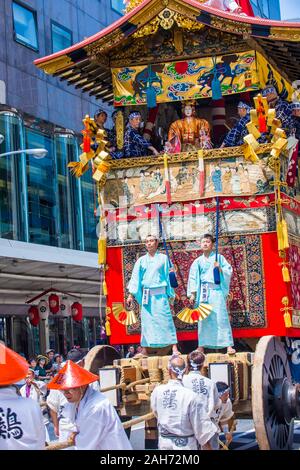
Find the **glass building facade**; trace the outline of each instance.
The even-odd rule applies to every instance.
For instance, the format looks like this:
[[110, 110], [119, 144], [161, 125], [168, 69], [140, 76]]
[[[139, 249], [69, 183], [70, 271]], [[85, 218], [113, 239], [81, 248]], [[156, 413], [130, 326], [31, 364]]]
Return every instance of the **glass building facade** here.
[[34, 127], [28, 127], [28, 120], [12, 110], [1, 110], [0, 115], [0, 134], [4, 135], [4, 140], [0, 147], [0, 153], [10, 152], [16, 149], [26, 149], [43, 148], [48, 151], [46, 157], [38, 159], [27, 153], [0, 158], [0, 237], [57, 247], [96, 252], [97, 246], [95, 207], [94, 186], [89, 172], [79, 181], [71, 175], [67, 165], [70, 161], [78, 161], [80, 149], [78, 137], [72, 132], [50, 126], [37, 125], [35, 121]]

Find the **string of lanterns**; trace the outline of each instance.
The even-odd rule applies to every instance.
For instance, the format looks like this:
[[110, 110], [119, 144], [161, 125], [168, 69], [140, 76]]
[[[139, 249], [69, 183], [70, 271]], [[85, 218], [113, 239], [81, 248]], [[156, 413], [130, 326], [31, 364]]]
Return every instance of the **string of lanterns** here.
[[42, 298], [37, 305], [32, 305], [29, 307], [28, 314], [29, 320], [32, 326], [37, 326], [41, 320], [46, 320], [51, 312], [54, 316], [58, 314], [64, 318], [72, 317], [74, 321], [78, 322], [82, 321], [83, 315], [83, 307], [81, 303], [77, 301], [73, 302], [66, 296], [62, 296], [61, 298], [56, 294], [53, 293], [49, 295], [48, 300]]

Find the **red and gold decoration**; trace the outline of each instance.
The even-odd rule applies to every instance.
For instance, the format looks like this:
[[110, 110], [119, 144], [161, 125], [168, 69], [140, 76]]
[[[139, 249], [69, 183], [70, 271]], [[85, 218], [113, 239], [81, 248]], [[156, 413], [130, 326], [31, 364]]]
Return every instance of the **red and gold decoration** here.
[[137, 322], [137, 318], [134, 311], [133, 310], [129, 310], [129, 311], [125, 309], [122, 303], [113, 303], [112, 306], [112, 311], [115, 318], [118, 322], [124, 325], [128, 326], [133, 324]]
[[189, 308], [187, 307], [182, 310], [178, 313], [177, 318], [181, 320], [182, 322], [191, 324], [196, 323], [203, 320], [209, 316], [212, 311], [212, 306], [209, 304], [205, 303], [201, 303], [198, 308]]
[[84, 128], [82, 132], [83, 136], [83, 142], [81, 145], [83, 152], [79, 158], [79, 162], [70, 162], [68, 166], [76, 177], [79, 178], [88, 170], [90, 161], [93, 172], [93, 179], [98, 183], [101, 188], [104, 186], [106, 179], [106, 174], [110, 168], [111, 164], [107, 161], [111, 158], [109, 154], [106, 150], [107, 143], [106, 139], [106, 134], [104, 130], [98, 128], [94, 120], [87, 114], [83, 120]]
[[38, 307], [33, 305], [29, 307], [28, 314], [29, 320], [31, 324], [31, 325], [35, 327], [38, 326], [40, 320]]
[[[100, 213], [99, 222], [98, 257], [98, 263], [102, 272], [103, 281], [102, 282], [102, 294], [107, 297], [107, 286], [105, 278], [105, 272], [107, 268], [106, 263], [106, 240], [105, 215], [103, 197], [102, 191], [106, 181], [106, 176], [112, 164], [108, 162], [111, 158], [109, 154], [106, 150], [108, 142], [105, 130], [98, 128], [94, 120], [88, 114], [83, 121], [84, 126], [83, 135], [83, 142], [81, 146], [83, 152], [79, 158], [80, 162], [70, 162], [68, 166], [75, 177], [79, 178], [87, 171], [90, 161], [92, 167], [93, 179], [96, 183], [98, 208]], [[118, 113], [116, 120], [116, 126], [118, 130], [118, 140], [117, 144], [118, 148], [123, 145], [123, 141], [120, 137], [120, 129], [123, 130], [124, 124], [122, 113]], [[102, 305], [99, 306], [101, 310]]]
[[82, 304], [78, 302], [74, 302], [71, 306], [71, 313], [73, 320], [78, 322], [82, 321], [83, 315], [83, 309]]
[[204, 57], [156, 64], [140, 65], [130, 68], [128, 66], [112, 68], [114, 96], [114, 106], [124, 106], [143, 105], [147, 103], [146, 85], [150, 82], [156, 94], [156, 103], [173, 102], [207, 98], [211, 98], [213, 93], [212, 75], [215, 76], [215, 82], [223, 96], [261, 89], [257, 73], [259, 65], [256, 59], [255, 51], [250, 50], [245, 52], [225, 55], [219, 55], [215, 57]]

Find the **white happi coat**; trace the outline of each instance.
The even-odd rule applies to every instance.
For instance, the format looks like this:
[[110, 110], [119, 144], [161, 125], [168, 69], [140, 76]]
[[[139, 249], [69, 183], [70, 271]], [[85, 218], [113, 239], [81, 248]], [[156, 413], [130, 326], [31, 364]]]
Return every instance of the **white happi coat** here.
[[45, 429], [42, 414], [39, 406], [35, 401], [21, 397], [17, 393], [15, 387], [11, 386], [0, 388], [0, 450], [42, 450], [45, 446]]
[[[47, 388], [45, 383], [41, 381], [34, 381], [35, 385], [38, 387], [39, 393], [37, 390], [35, 386], [33, 385], [30, 386], [30, 393], [28, 398], [30, 398], [39, 403], [40, 403], [41, 399], [45, 396], [47, 392]], [[22, 397], [27, 398], [26, 395], [26, 384], [20, 388], [20, 393]]]
[[88, 387], [84, 396], [80, 402], [76, 410], [76, 404], [71, 403], [67, 403], [64, 408], [64, 416], [69, 419], [69, 422], [75, 424], [74, 431], [79, 433], [75, 439], [75, 450], [132, 450], [132, 447], [123, 428], [122, 424], [114, 408], [106, 397], [100, 392], [95, 391], [90, 387]]
[[64, 411], [65, 406], [68, 402], [64, 395], [61, 391], [57, 390], [51, 390], [47, 398], [47, 404], [49, 408], [53, 411], [57, 413], [58, 420], [59, 426], [59, 441], [67, 441], [69, 436], [72, 431], [73, 427], [65, 416]]
[[159, 450], [197, 450], [199, 446], [207, 443], [216, 432], [216, 428], [205, 411], [204, 407], [199, 398], [192, 390], [185, 388], [180, 380], [175, 380], [171, 379], [168, 383], [157, 386], [153, 391], [151, 397], [151, 406], [152, 410], [157, 417], [159, 434]]
[[214, 412], [211, 417], [214, 422], [218, 427], [218, 432], [221, 432], [219, 425], [227, 422], [234, 414], [232, 407], [232, 403], [230, 399], [228, 397], [228, 400], [224, 403], [222, 402], [220, 398], [217, 406]]
[[218, 402], [218, 404], [211, 416], [212, 421], [216, 424], [217, 428], [217, 431], [215, 435], [210, 441], [210, 444], [213, 450], [218, 450], [219, 448], [219, 435], [221, 432], [220, 423], [221, 425], [227, 422], [234, 414], [233, 410], [232, 409], [232, 404], [229, 398], [228, 399], [226, 403], [223, 403], [221, 399], [219, 397]]
[[[34, 380], [34, 384], [37, 386], [31, 385], [29, 398], [35, 401], [39, 404], [44, 401], [45, 397], [47, 393], [47, 387], [45, 383], [41, 381]], [[48, 431], [48, 426], [50, 423], [49, 418], [48, 411], [46, 407], [42, 407], [41, 409], [43, 417], [43, 421], [45, 426], [46, 439], [46, 443], [50, 441], [50, 437]], [[20, 392], [21, 396], [27, 399], [26, 394], [26, 384], [21, 387]]]
[[207, 414], [211, 417], [219, 404], [219, 398], [217, 388], [214, 382], [210, 379], [202, 375], [200, 371], [190, 371], [188, 374], [183, 376], [183, 385], [193, 391], [200, 396], [201, 401]]

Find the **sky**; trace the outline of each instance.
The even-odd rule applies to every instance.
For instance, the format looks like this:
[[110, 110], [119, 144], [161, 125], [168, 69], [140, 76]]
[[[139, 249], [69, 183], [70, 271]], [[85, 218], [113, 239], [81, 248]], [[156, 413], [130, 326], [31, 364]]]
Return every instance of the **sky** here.
[[281, 19], [283, 20], [287, 19], [300, 18], [300, 0], [280, 0], [281, 10]]

